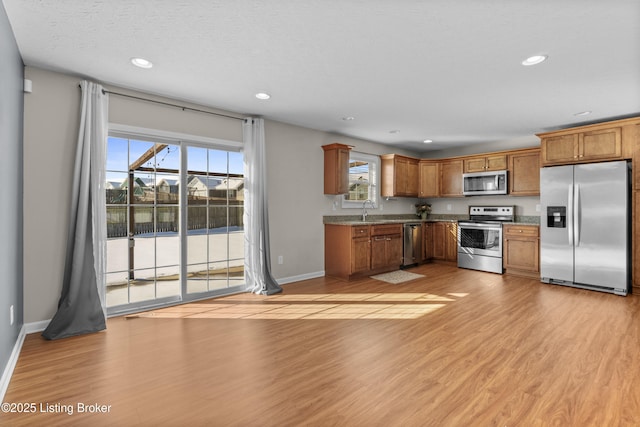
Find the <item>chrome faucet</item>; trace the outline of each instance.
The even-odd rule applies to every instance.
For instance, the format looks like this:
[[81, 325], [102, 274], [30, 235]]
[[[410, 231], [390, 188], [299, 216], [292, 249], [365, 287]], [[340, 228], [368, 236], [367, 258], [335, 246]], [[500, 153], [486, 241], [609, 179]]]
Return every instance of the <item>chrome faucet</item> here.
[[375, 208], [375, 206], [373, 204], [372, 200], [368, 199], [364, 201], [362, 207], [362, 221], [365, 222], [368, 215], [368, 211], [367, 213], [366, 206], [367, 202], [369, 202], [371, 208]]

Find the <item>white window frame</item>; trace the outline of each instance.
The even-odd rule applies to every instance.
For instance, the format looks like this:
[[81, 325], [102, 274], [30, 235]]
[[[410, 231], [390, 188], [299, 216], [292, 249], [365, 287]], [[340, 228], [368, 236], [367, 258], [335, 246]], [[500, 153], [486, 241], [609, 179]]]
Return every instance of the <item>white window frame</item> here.
[[[128, 125], [116, 123], [108, 123], [108, 136], [132, 139], [138, 138], [155, 143], [166, 142], [180, 147], [181, 153], [180, 160], [181, 164], [180, 171], [187, 171], [187, 160], [185, 154], [188, 146], [229, 151], [242, 152], [244, 147], [243, 142], [206, 137], [195, 135]], [[235, 287], [230, 287], [198, 293], [189, 293], [187, 287], [186, 276], [186, 270], [188, 262], [186, 258], [186, 251], [181, 250], [179, 264], [181, 283], [181, 290], [180, 295], [134, 302], [130, 302], [126, 304], [107, 307], [107, 313], [108, 317], [136, 312], [146, 309], [163, 307], [180, 302], [188, 302], [241, 292], [246, 288], [245, 284]], [[187, 207], [187, 193], [182, 191], [180, 197], [180, 226], [178, 236], [181, 247], [186, 247], [187, 243], [185, 231], [187, 227], [186, 218], [184, 211]], [[186, 173], [181, 176], [181, 188], [186, 188]]]
[[[353, 151], [350, 152], [349, 162], [355, 160], [364, 161], [370, 164], [369, 173], [369, 198], [372, 202], [373, 208], [377, 209], [378, 205], [378, 200], [380, 199], [379, 186], [380, 156], [370, 154]], [[341, 199], [342, 203], [341, 207], [348, 209], [362, 209], [363, 201], [357, 201], [347, 200], [344, 195]], [[368, 203], [366, 207], [370, 207]]]

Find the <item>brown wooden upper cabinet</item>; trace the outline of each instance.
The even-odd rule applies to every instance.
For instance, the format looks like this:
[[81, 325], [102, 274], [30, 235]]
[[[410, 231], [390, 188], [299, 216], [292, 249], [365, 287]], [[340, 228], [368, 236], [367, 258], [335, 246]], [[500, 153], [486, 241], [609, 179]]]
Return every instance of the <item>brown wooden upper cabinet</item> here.
[[532, 149], [517, 152], [509, 155], [509, 194], [515, 196], [536, 196], [540, 194], [540, 149]]
[[419, 165], [419, 198], [435, 197], [439, 197], [440, 167], [439, 161], [420, 160]]
[[507, 169], [507, 154], [494, 154], [496, 155], [476, 156], [464, 159], [464, 173], [468, 173], [490, 171], [504, 170]]
[[578, 163], [611, 160], [617, 160], [625, 158], [623, 150], [622, 131], [621, 127], [611, 127], [613, 128], [597, 129], [589, 131], [580, 132], [556, 135], [542, 136], [541, 144], [542, 162], [543, 166], [549, 165]]
[[419, 160], [415, 158], [394, 154], [389, 154], [385, 155], [381, 155], [381, 197], [394, 197], [398, 196], [407, 197], [418, 197], [418, 188]]
[[440, 197], [462, 197], [463, 195], [462, 177], [463, 171], [463, 160], [459, 159], [457, 160], [445, 160], [440, 163], [440, 189], [439, 193]]
[[347, 145], [336, 143], [322, 146], [324, 153], [324, 194], [345, 194], [349, 192], [349, 167], [350, 151], [351, 147]]

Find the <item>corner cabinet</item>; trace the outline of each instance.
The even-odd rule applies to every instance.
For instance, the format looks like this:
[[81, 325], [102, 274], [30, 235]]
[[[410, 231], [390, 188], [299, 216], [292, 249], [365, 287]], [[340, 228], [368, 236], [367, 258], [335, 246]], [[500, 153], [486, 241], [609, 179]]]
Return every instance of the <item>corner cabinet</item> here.
[[350, 151], [351, 147], [343, 144], [333, 143], [322, 147], [324, 151], [324, 194], [333, 195], [349, 193], [349, 167]]
[[457, 262], [457, 222], [433, 222], [432, 228], [433, 242], [431, 246], [432, 250], [432, 259], [453, 262]]
[[422, 247], [423, 252], [422, 256], [424, 261], [431, 261], [434, 257], [434, 223], [427, 222], [423, 222], [422, 227], [423, 238]]
[[503, 226], [503, 244], [504, 265], [507, 274], [511, 274], [536, 278], [540, 277], [539, 254], [540, 249], [539, 238], [539, 226], [533, 225], [519, 225], [511, 224]]
[[388, 154], [386, 155], [381, 155], [381, 197], [418, 197], [418, 189], [419, 159], [395, 154]]

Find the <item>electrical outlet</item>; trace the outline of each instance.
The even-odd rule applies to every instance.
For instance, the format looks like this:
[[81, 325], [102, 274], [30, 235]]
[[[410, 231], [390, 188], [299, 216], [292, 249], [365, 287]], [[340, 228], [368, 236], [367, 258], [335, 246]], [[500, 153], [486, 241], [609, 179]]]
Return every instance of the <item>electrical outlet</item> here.
[[14, 305], [11, 305], [10, 308], [9, 312], [10, 314], [10, 325], [13, 325], [15, 320], [14, 311]]
[[281, 255], [279, 256], [278, 257], [278, 264], [281, 265], [284, 263], [283, 256]]
[[452, 209], [452, 205], [451, 204], [447, 204], [446, 206], [446, 210], [449, 211], [453, 210]]
[[536, 212], [540, 212], [541, 210], [541, 206], [540, 204], [536, 204], [535, 208]]

